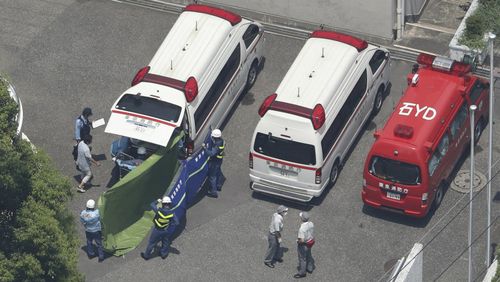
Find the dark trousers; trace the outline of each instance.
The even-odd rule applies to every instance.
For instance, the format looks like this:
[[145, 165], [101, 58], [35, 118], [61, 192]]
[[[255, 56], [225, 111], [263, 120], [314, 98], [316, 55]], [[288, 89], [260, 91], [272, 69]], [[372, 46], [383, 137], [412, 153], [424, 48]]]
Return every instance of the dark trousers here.
[[281, 247], [277, 237], [269, 232], [268, 237], [268, 248], [266, 253], [265, 262], [273, 262], [281, 258], [282, 256]]
[[209, 169], [208, 173], [210, 186], [210, 193], [216, 195], [218, 190], [219, 191], [220, 191], [222, 186], [222, 180], [224, 176], [223, 175], [221, 170], [222, 160], [211, 160], [209, 163]]
[[311, 249], [305, 244], [299, 244], [297, 245], [298, 257], [298, 264], [299, 274], [303, 275], [306, 274], [306, 270], [310, 272], [311, 272], [315, 269], [314, 260], [312, 256]]
[[162, 244], [160, 251], [160, 255], [163, 257], [167, 256], [169, 252], [170, 246], [170, 237], [172, 233], [168, 228], [162, 229], [158, 229], [154, 226], [145, 252], [146, 259], [150, 257], [153, 250], [153, 249], [160, 240]]
[[104, 259], [104, 253], [102, 243], [102, 236], [101, 231], [96, 231], [98, 232], [84, 232], [86, 233], [87, 245], [87, 253], [89, 257], [93, 257], [95, 256], [95, 252], [93, 244], [94, 240], [97, 246], [97, 251], [99, 259], [102, 260]]

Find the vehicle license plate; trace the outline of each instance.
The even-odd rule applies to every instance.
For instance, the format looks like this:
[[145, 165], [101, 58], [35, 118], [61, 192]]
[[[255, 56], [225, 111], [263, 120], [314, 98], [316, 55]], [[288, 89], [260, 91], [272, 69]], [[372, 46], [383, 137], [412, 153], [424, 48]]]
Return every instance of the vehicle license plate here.
[[395, 199], [396, 200], [400, 200], [400, 194], [389, 192], [387, 192], [387, 198]]

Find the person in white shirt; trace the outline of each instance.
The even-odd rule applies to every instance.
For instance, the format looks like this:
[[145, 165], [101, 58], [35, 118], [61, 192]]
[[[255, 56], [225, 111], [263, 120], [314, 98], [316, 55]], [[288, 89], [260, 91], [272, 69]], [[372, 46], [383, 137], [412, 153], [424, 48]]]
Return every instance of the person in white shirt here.
[[299, 272], [293, 276], [296, 278], [302, 278], [306, 276], [306, 271], [311, 274], [315, 268], [314, 260], [312, 256], [311, 249], [314, 243], [314, 234], [313, 236], [314, 229], [314, 225], [309, 219], [309, 214], [306, 212], [300, 212], [299, 215], [302, 223], [301, 224], [298, 233], [297, 245], [298, 257], [298, 268]]
[[92, 173], [90, 167], [91, 162], [97, 166], [100, 166], [100, 163], [94, 160], [90, 152], [89, 144], [91, 144], [92, 140], [92, 135], [84, 135], [82, 140], [84, 141], [78, 144], [78, 156], [76, 162], [77, 166], [81, 173], [81, 181], [77, 188], [77, 191], [83, 193], [87, 191], [84, 188], [86, 183], [92, 178]]
[[269, 228], [268, 241], [268, 247], [265, 258], [264, 263], [267, 267], [274, 268], [274, 264], [277, 260], [277, 262], [282, 262], [281, 242], [283, 226], [283, 217], [287, 214], [288, 208], [282, 205], [277, 208], [277, 212], [273, 214], [271, 223]]

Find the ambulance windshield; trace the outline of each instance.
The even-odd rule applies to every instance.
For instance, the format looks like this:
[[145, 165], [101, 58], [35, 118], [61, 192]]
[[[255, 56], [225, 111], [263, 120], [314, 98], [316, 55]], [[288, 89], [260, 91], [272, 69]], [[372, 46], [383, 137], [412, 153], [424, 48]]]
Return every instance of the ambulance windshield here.
[[115, 107], [117, 109], [123, 110], [134, 113], [145, 115], [167, 121], [174, 122], [174, 123], [178, 121], [182, 108], [179, 106], [156, 99], [148, 97], [137, 95], [129, 94], [125, 94], [120, 100]]
[[420, 184], [421, 180], [420, 175], [420, 168], [416, 165], [406, 163], [377, 156], [373, 156], [371, 160], [369, 167], [369, 173], [379, 178], [389, 181], [406, 185], [416, 185]]
[[294, 141], [276, 137], [269, 134], [257, 133], [254, 145], [254, 150], [259, 153], [264, 155], [282, 160], [308, 165], [316, 165], [315, 149], [313, 145], [297, 142]]

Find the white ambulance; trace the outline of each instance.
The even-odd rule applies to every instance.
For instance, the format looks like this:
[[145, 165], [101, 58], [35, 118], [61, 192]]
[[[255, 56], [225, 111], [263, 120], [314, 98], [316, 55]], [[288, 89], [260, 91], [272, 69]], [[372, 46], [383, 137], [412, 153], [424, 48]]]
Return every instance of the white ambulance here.
[[188, 152], [200, 148], [210, 127], [218, 129], [243, 90], [252, 86], [256, 79], [262, 57], [264, 39], [262, 25], [225, 10], [204, 5], [193, 4], [186, 7], [168, 34], [148, 66], [139, 70], [132, 82], [132, 86], [121, 95], [111, 108], [111, 116], [104, 132], [125, 136], [161, 146], [166, 146], [176, 128], [184, 130], [188, 138]]
[[312, 33], [285, 76], [275, 93], [266, 98], [259, 109], [260, 120], [253, 135], [249, 156], [251, 187], [254, 191], [304, 202], [320, 195], [326, 187], [335, 183], [348, 151], [371, 114], [376, 114], [381, 108], [385, 92], [389, 85], [389, 69], [390, 57], [387, 50], [370, 44], [360, 39], [340, 33], [320, 30]]

